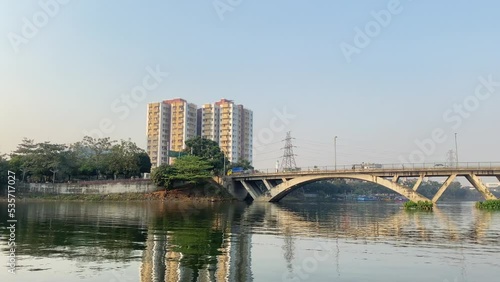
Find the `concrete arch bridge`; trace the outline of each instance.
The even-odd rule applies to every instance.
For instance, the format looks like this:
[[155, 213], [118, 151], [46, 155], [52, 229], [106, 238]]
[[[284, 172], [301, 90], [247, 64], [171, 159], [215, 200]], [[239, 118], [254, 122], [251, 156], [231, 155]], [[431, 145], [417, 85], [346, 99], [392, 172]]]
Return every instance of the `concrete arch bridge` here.
[[[469, 163], [465, 165], [461, 164], [454, 167], [448, 167], [439, 165], [397, 165], [401, 168], [396, 168], [386, 165], [379, 168], [361, 168], [334, 170], [319, 170], [318, 168], [285, 172], [257, 173], [233, 175], [225, 178], [224, 182], [230, 193], [240, 200], [249, 196], [256, 201], [262, 201], [277, 202], [296, 189], [306, 184], [322, 180], [339, 179], [353, 179], [365, 181], [381, 185], [413, 201], [428, 201], [437, 202], [456, 177], [463, 176], [477, 189], [485, 199], [496, 199], [479, 177], [496, 177], [500, 182], [500, 163]], [[446, 177], [446, 180], [431, 200], [417, 192], [421, 182], [427, 177]], [[413, 187], [407, 187], [399, 183], [399, 179], [405, 177], [416, 177], [417, 181]]]

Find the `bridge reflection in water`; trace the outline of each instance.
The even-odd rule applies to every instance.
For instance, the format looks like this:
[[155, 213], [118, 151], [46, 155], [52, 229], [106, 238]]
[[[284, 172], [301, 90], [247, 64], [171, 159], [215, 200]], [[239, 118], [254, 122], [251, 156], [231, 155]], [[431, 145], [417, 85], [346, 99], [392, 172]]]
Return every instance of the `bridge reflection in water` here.
[[[471, 243], [476, 244], [491, 244], [494, 239], [487, 231], [492, 218], [491, 213], [475, 211], [471, 221], [467, 223], [451, 221], [447, 214], [438, 209], [432, 213], [408, 212], [393, 208], [387, 208], [391, 204], [324, 204], [319, 208], [315, 205], [300, 204], [282, 205], [263, 203], [254, 203], [248, 207], [231, 205], [223, 208], [211, 222], [211, 231], [191, 229], [187, 233], [184, 226], [177, 229], [158, 225], [158, 219], [162, 219], [162, 213], [157, 214], [155, 220], [151, 222], [148, 229], [146, 247], [142, 258], [141, 275], [142, 282], [169, 281], [253, 281], [252, 264], [252, 235], [270, 235], [282, 238], [282, 255], [291, 274], [294, 270], [295, 250], [295, 239], [300, 238], [319, 238], [341, 240], [347, 240], [351, 243], [365, 244], [370, 241], [384, 241], [397, 246], [413, 246], [426, 247], [425, 241], [435, 244], [456, 245]], [[183, 215], [185, 220], [194, 222], [198, 214], [206, 212], [203, 208], [192, 207], [174, 211]], [[333, 249], [324, 251], [336, 253], [337, 261], [337, 271], [339, 271], [338, 258], [341, 249], [338, 244]], [[173, 213], [170, 207], [164, 211], [168, 215]], [[199, 241], [189, 236], [198, 237]]]

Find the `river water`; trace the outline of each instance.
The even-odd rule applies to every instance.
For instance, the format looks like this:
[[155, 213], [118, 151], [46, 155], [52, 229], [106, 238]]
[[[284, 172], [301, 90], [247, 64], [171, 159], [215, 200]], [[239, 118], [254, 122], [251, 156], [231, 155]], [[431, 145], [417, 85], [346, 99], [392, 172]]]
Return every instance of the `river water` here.
[[16, 251], [17, 264], [15, 275], [8, 272], [8, 256], [7, 203], [0, 203], [0, 263], [0, 281], [93, 281], [97, 282], [160, 281], [382, 281], [450, 281], [499, 281], [500, 265], [500, 213], [479, 211], [474, 208], [472, 202], [456, 203], [443, 203], [433, 212], [409, 212], [401, 210], [401, 204], [372, 202], [368, 203], [272, 204], [256, 203], [249, 205], [242, 203], [175, 203], [165, 204], [156, 202], [138, 203], [22, 202], [17, 202]]

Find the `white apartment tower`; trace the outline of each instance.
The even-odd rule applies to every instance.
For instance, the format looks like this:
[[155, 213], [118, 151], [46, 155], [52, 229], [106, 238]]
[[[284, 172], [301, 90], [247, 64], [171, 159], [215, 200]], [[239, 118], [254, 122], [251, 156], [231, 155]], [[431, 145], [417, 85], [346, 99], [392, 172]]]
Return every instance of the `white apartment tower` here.
[[203, 105], [199, 114], [199, 119], [201, 119], [200, 128], [200, 133], [202, 137], [216, 141], [230, 162], [237, 162], [243, 159], [252, 162], [253, 116], [252, 111], [243, 107], [243, 105], [237, 105], [231, 100], [222, 99], [212, 104], [207, 104]]
[[168, 155], [168, 151], [181, 151], [186, 148], [185, 141], [196, 136], [197, 116], [197, 106], [183, 99], [177, 98], [178, 99], [167, 100], [157, 103], [152, 103], [148, 104], [147, 113], [147, 152], [151, 159], [152, 167], [157, 167], [164, 163], [170, 163]]

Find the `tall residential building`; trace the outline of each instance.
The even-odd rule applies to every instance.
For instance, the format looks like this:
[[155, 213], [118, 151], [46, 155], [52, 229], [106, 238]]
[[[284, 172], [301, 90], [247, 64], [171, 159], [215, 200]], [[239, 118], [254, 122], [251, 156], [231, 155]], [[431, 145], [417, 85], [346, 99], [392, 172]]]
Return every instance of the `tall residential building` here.
[[147, 119], [147, 152], [151, 160], [152, 166], [156, 167], [164, 163], [170, 163], [168, 155], [168, 151], [181, 151], [186, 148], [185, 141], [196, 136], [197, 122], [197, 106], [184, 100], [179, 98], [156, 103], [152, 103], [148, 104]]
[[202, 137], [216, 141], [224, 152], [230, 162], [237, 162], [243, 159], [252, 162], [253, 116], [252, 111], [243, 107], [243, 105], [237, 105], [231, 100], [222, 99], [212, 104], [207, 104], [203, 105], [199, 114], [199, 119], [201, 119], [200, 129], [199, 131]]

